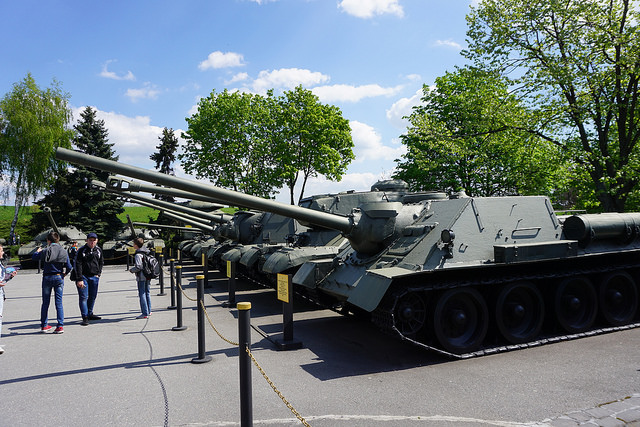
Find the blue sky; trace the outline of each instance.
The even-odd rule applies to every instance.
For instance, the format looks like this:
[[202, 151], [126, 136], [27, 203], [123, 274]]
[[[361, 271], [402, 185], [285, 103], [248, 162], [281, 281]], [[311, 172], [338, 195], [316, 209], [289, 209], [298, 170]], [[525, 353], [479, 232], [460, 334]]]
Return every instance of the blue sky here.
[[[338, 106], [351, 125], [356, 157], [340, 183], [329, 183], [320, 178], [309, 183], [304, 195], [345, 190], [367, 190], [376, 180], [391, 176], [397, 159], [404, 151], [398, 137], [405, 132], [406, 124], [402, 119], [419, 100], [423, 84], [432, 85], [435, 78], [465, 63], [459, 52], [465, 47], [466, 25], [465, 17], [474, 0], [188, 0], [179, 1], [137, 0], [100, 2], [68, 0], [0, 0], [0, 16], [4, 17], [0, 30], [3, 47], [0, 57], [0, 97], [30, 72], [41, 87], [48, 87], [54, 77], [70, 95], [75, 118], [86, 105], [95, 107], [109, 132], [109, 139], [122, 162], [150, 169], [155, 167], [149, 157], [154, 152], [163, 127], [173, 128], [178, 136], [186, 127], [185, 118], [194, 113], [199, 98], [227, 89], [264, 93], [272, 87], [278, 93], [301, 85], [317, 94], [322, 102]], [[289, 202], [285, 191], [277, 200]], [[184, 175], [176, 163], [179, 176]]]

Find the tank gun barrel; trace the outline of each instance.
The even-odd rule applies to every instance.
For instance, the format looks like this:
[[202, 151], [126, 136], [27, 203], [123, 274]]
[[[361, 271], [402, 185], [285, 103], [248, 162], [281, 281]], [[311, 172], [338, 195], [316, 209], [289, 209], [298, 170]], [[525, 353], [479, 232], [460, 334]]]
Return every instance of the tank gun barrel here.
[[167, 216], [178, 221], [191, 225], [201, 230], [208, 232], [213, 232], [214, 228], [212, 225], [202, 222], [197, 219], [193, 218], [187, 218], [179, 212], [170, 209], [162, 208], [146, 202], [138, 200], [130, 200], [137, 204], [161, 211]]
[[192, 227], [174, 226], [173, 225], [161, 224], [145, 223], [141, 222], [132, 222], [133, 226], [138, 226], [146, 228], [160, 228], [174, 230], [186, 231], [190, 231], [192, 232], [196, 230]]
[[129, 215], [127, 214], [126, 216], [128, 225], [130, 228], [132, 239], [135, 239], [137, 236], [135, 230], [135, 229]]
[[43, 211], [44, 211], [48, 218], [51, 224], [54, 231], [60, 235], [59, 229], [58, 228], [53, 218], [51, 210], [49, 207], [44, 207]]
[[59, 147], [56, 151], [56, 159], [130, 177], [207, 196], [214, 200], [222, 201], [229, 204], [278, 214], [298, 220], [336, 230], [349, 234], [354, 226], [353, 219], [342, 216], [286, 204], [217, 187], [207, 184], [196, 182], [125, 164]]
[[[123, 196], [132, 200], [136, 200], [144, 202], [151, 205], [155, 208], [158, 207], [158, 210], [167, 209], [174, 211], [181, 212], [186, 214], [192, 216], [216, 223], [224, 223], [229, 221], [233, 218], [232, 215], [222, 214], [215, 214], [191, 208], [175, 203], [168, 202], [153, 198], [114, 189], [113, 187], [105, 186], [106, 191]], [[98, 185], [103, 183], [94, 180], [91, 184]]]
[[[173, 188], [161, 187], [155, 185], [151, 185], [115, 176], [109, 176], [106, 182], [106, 188], [119, 191], [120, 192], [142, 192], [169, 196], [207, 202], [212, 202], [211, 198], [206, 196], [190, 192], [179, 190]], [[219, 209], [225, 206], [223, 204], [218, 204], [220, 205], [211, 209]]]

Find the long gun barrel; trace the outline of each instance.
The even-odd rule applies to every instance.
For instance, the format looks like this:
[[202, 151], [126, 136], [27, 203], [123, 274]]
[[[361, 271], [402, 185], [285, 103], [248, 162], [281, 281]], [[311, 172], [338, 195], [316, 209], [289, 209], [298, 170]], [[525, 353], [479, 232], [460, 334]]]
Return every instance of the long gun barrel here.
[[60, 160], [122, 175], [211, 197], [211, 200], [218, 200], [232, 205], [275, 213], [304, 222], [340, 231], [346, 234], [350, 233], [355, 225], [352, 218], [342, 216], [286, 204], [221, 188], [168, 175], [125, 164], [59, 147], [56, 151], [56, 157]]
[[[232, 215], [222, 214], [224, 213], [216, 214], [206, 212], [180, 205], [180, 204], [168, 202], [137, 194], [117, 190], [112, 187], [106, 186], [106, 191], [128, 198], [132, 200], [136, 200], [144, 202], [159, 210], [166, 209], [183, 213], [209, 221], [221, 224], [230, 221], [233, 217]], [[98, 186], [104, 185], [103, 183], [94, 180], [91, 184]], [[183, 192], [186, 194], [192, 194], [190, 193]]]
[[[155, 185], [151, 185], [122, 178], [113, 176], [109, 176], [106, 183], [107, 188], [123, 192], [142, 192], [155, 194], [159, 194], [186, 199], [197, 200], [207, 202], [211, 202], [211, 198], [206, 196], [190, 192], [179, 190], [173, 188], [161, 187]], [[222, 205], [216, 208], [224, 207]]]
[[162, 224], [158, 224], [138, 222], [132, 222], [133, 226], [138, 226], [146, 228], [158, 228], [174, 230], [185, 231], [189, 231], [193, 232], [197, 230], [193, 227], [189, 227], [177, 226]]
[[214, 232], [214, 227], [207, 223], [201, 222], [200, 220], [193, 218], [187, 218], [183, 216], [180, 212], [165, 208], [161, 208], [150, 203], [138, 200], [130, 200], [137, 204], [161, 211], [167, 216], [178, 221], [191, 225], [203, 231], [210, 232]]
[[53, 229], [56, 233], [60, 234], [59, 230], [54, 220], [52, 215], [51, 210], [49, 207], [44, 207], [43, 211], [44, 211], [48, 218], [51, 224]]

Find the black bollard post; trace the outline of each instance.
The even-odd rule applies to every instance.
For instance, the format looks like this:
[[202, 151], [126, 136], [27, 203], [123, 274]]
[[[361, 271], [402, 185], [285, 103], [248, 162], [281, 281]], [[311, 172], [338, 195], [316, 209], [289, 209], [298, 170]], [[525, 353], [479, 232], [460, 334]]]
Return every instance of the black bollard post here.
[[160, 269], [160, 273], [158, 278], [159, 282], [160, 290], [158, 296], [162, 296], [166, 295], [165, 291], [164, 290], [164, 256], [162, 252], [160, 252], [158, 261], [159, 263]]
[[182, 265], [182, 253], [180, 249], [178, 249], [177, 252], [177, 260], [178, 264]]
[[227, 261], [227, 277], [229, 278], [228, 283], [228, 301], [222, 304], [223, 307], [231, 307], [236, 304], [235, 298], [236, 286], [236, 263], [231, 261]]
[[183, 315], [182, 310], [183, 306], [182, 301], [182, 291], [181, 286], [182, 270], [182, 266], [175, 266], [176, 274], [176, 308], [177, 321], [176, 326], [171, 329], [175, 331], [179, 331], [186, 330], [187, 326], [183, 326]]
[[302, 342], [293, 339], [293, 296], [292, 275], [282, 274], [277, 274], [277, 299], [283, 302], [283, 335], [282, 339], [276, 339], [275, 344], [279, 350], [290, 350], [302, 348]]
[[131, 265], [130, 260], [131, 254], [131, 250], [134, 248], [127, 248], [126, 261], [126, 270], [124, 271], [129, 271]]
[[237, 304], [239, 325], [239, 365], [240, 387], [240, 398], [241, 426], [244, 427], [252, 426], [252, 392], [251, 369], [251, 359], [247, 351], [251, 349], [250, 328], [250, 316], [251, 302], [240, 302]]
[[205, 335], [204, 312], [204, 275], [196, 275], [197, 285], [197, 300], [198, 308], [197, 312], [198, 330], [198, 357], [193, 359], [192, 358], [192, 363], [205, 363], [211, 361], [212, 357], [205, 354]]
[[166, 308], [169, 309], [175, 309], [176, 307], [176, 303], [175, 298], [176, 300], [175, 287], [175, 260], [171, 258], [170, 263], [170, 293], [171, 305]]

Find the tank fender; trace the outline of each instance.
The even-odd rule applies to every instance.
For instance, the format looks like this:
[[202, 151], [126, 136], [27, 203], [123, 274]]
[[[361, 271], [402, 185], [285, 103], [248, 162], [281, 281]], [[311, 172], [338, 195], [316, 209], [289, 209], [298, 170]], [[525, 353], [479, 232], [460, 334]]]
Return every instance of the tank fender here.
[[292, 283], [306, 287], [311, 289], [315, 289], [322, 279], [326, 277], [333, 268], [333, 259], [326, 259], [312, 262], [307, 262], [302, 265], [295, 274], [292, 279]]
[[[351, 304], [369, 312], [373, 311], [377, 308], [393, 281], [393, 277], [404, 274], [412, 274], [416, 271], [411, 271], [396, 267], [386, 269], [378, 269], [374, 272], [370, 270], [366, 272], [364, 276], [359, 280], [357, 285], [352, 288], [347, 301]], [[385, 274], [384, 270], [394, 270], [388, 272]]]

